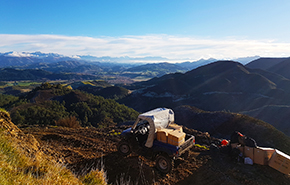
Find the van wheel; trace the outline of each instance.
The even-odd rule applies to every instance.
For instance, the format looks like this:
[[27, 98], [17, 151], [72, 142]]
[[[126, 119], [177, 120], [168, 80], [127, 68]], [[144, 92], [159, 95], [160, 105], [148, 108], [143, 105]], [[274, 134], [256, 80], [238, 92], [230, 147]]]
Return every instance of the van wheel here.
[[126, 141], [121, 141], [118, 145], [118, 149], [119, 153], [123, 154], [121, 155], [125, 155], [125, 156], [130, 154], [132, 150], [131, 151], [131, 147], [130, 144]]
[[172, 170], [173, 164], [172, 158], [171, 160], [168, 156], [160, 155], [156, 158], [156, 165], [157, 169], [163, 173], [168, 173]]

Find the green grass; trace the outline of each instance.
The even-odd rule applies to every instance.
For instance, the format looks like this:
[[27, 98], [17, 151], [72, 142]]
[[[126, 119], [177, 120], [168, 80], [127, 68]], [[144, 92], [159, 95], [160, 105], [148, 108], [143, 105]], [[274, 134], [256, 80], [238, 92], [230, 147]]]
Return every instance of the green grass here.
[[3, 130], [0, 134], [0, 185], [11, 184], [82, 184], [82, 182], [72, 174], [69, 170], [62, 166], [54, 163], [47, 159], [31, 159], [22, 153], [12, 141], [9, 137], [4, 134]]
[[22, 152], [17, 149], [13, 142], [9, 141], [8, 137], [4, 135], [3, 130], [0, 134], [0, 185], [25, 184], [75, 184], [77, 185], [82, 184], [90, 185], [93, 184], [106, 185], [106, 175], [103, 170], [95, 170], [83, 176], [79, 179], [73, 175], [70, 171], [61, 165], [54, 163], [47, 159], [43, 159], [33, 160], [24, 155]]
[[82, 81], [83, 84], [87, 85], [96, 86], [93, 84], [89, 81]]
[[[83, 184], [88, 185], [94, 184], [105, 185], [107, 184], [106, 173], [102, 170], [94, 170], [89, 173], [84, 175], [77, 178], [72, 172], [64, 167], [64, 166], [53, 161], [42, 153], [37, 154], [35, 158], [31, 158], [25, 155], [22, 150], [18, 147], [17, 143], [18, 143], [17, 139], [8, 134], [5, 130], [0, 130], [0, 185], [28, 184], [32, 185], [45, 184], [56, 184], [63, 185], [61, 184], [79, 185]], [[0, 112], [5, 112], [9, 116], [6, 110], [0, 108]], [[3, 124], [1, 121], [0, 125]]]
[[17, 85], [20, 86], [26, 86], [35, 85], [39, 85], [42, 83], [38, 82], [17, 82]]
[[43, 82], [28, 81], [12, 81], [14, 82], [9, 82], [5, 85], [8, 86], [26, 86], [24, 87], [31, 86], [39, 85]]
[[0, 108], [0, 112], [4, 112], [9, 115], [9, 111], [8, 113], [4, 108]]
[[0, 131], [0, 184], [3, 185], [26, 184], [36, 185], [41, 184], [57, 184], [61, 185], [63, 184], [78, 185], [82, 184], [89, 185], [93, 184], [106, 185], [106, 175], [103, 170], [95, 170], [85, 175], [78, 178], [70, 171], [63, 166], [48, 159], [42, 156], [43, 154], [36, 158], [32, 159], [26, 156], [17, 146], [13, 141], [13, 137], [6, 135], [4, 131]]

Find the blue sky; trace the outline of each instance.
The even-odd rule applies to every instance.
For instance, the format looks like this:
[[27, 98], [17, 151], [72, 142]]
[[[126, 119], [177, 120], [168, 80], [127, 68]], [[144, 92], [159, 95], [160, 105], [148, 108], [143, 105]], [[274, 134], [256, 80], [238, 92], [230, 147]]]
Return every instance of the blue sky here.
[[179, 60], [194, 60], [213, 57], [218, 59], [244, 57], [257, 55], [264, 56], [290, 56], [290, 10], [290, 0], [174, 0], [81, 0], [4, 0], [0, 0], [0, 52], [17, 51], [33, 52], [31, 51], [54, 52], [66, 55], [85, 55], [118, 57], [123, 56], [135, 57], [158, 56]]

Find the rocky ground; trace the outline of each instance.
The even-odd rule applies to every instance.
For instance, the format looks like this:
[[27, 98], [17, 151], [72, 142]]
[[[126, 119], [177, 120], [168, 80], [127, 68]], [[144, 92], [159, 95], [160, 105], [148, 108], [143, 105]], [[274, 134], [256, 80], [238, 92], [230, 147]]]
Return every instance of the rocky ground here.
[[57, 127], [45, 127], [47, 128], [34, 127], [22, 128], [24, 133], [33, 135], [39, 143], [42, 151], [46, 154], [53, 157], [54, 160], [63, 164], [77, 175], [83, 174], [87, 172], [91, 169], [104, 168], [107, 173], [108, 182], [112, 184], [177, 184], [181, 185], [196, 184], [290, 184], [290, 179], [289, 175], [284, 175], [268, 166], [252, 165], [248, 165], [232, 160], [229, 155], [224, 153], [211, 151], [206, 149], [210, 147], [210, 143], [216, 141], [216, 138], [211, 138], [209, 134], [190, 129], [184, 128], [185, 132], [193, 134], [196, 138], [196, 142], [206, 148], [195, 147], [190, 150], [190, 156], [187, 160], [179, 159], [175, 161], [173, 170], [168, 174], [163, 174], [158, 171], [155, 166], [155, 162], [142, 156], [134, 152], [128, 156], [124, 157], [117, 152], [117, 145], [120, 140], [119, 134], [126, 126], [120, 127], [111, 127], [102, 129], [90, 128], [82, 128], [76, 129]]

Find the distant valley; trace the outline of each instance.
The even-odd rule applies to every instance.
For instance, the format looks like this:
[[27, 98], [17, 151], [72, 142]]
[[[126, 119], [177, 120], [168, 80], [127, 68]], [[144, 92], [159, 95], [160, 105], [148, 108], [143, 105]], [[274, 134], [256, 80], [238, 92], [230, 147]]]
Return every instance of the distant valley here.
[[[9, 52], [5, 53], [0, 53], [0, 68], [10, 68], [26, 70], [28, 69], [33, 70], [44, 70], [58, 75], [61, 80], [67, 79], [67, 75], [60, 75], [63, 73], [69, 73], [87, 75], [93, 75], [85, 78], [95, 79], [106, 76], [107, 77], [121, 77], [133, 80], [134, 81], [147, 80], [154, 77], [159, 77], [169, 73], [179, 72], [183, 73], [209, 63], [217, 61], [217, 59], [210, 58], [206, 60], [202, 59], [191, 62], [187, 61], [180, 63], [168, 63], [171, 61], [165, 62], [167, 58], [157, 57], [134, 58], [126, 57], [117, 58], [107, 57], [77, 56], [69, 57], [54, 53], [47, 53], [49, 54], [38, 52], [30, 53], [24, 52], [20, 53], [14, 52]], [[242, 63], [247, 63], [254, 59], [259, 58], [257, 57], [252, 57], [240, 58], [236, 60]], [[131, 61], [140, 61], [147, 62], [159, 60], [163, 62], [146, 63], [148, 64], [140, 63], [135, 63]], [[5, 80], [15, 80], [8, 74]], [[47, 76], [43, 79], [52, 80], [52, 78]], [[42, 79], [44, 77], [38, 77], [34, 77]], [[26, 76], [23, 80], [27, 80]], [[75, 77], [77, 79], [81, 78]]]
[[[290, 122], [288, 118], [290, 107], [290, 82], [289, 78], [290, 62], [290, 58], [262, 58], [256, 57], [241, 58], [236, 61], [218, 61], [215, 59], [201, 60], [193, 62], [173, 63], [164, 62], [143, 64], [106, 62], [114, 59], [107, 57], [102, 58], [87, 56], [82, 56], [68, 57], [52, 53], [48, 54], [38, 52], [32, 53], [22, 53], [10, 52], [0, 54], [0, 68], [1, 93], [9, 95], [18, 95], [29, 91], [45, 82], [59, 83], [65, 86], [80, 90], [84, 92], [113, 99], [140, 112], [143, 112], [158, 107], [169, 107], [173, 108], [183, 105], [193, 106], [208, 111], [216, 111], [233, 112], [246, 114], [265, 121], [271, 124], [288, 135], [290, 135]], [[129, 61], [134, 59], [124, 57], [122, 61], [126, 60]], [[147, 57], [148, 61], [153, 58]], [[155, 56], [154, 60], [159, 58]]]

